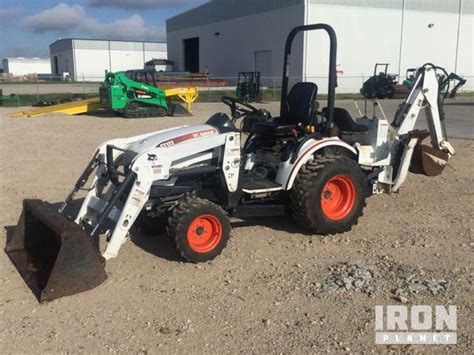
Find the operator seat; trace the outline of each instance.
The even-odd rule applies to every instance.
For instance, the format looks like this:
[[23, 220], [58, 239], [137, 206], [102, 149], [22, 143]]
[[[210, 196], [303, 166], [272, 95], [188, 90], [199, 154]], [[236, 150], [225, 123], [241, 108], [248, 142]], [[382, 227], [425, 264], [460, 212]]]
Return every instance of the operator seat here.
[[[368, 127], [364, 125], [359, 124], [354, 121], [350, 114], [346, 109], [342, 108], [335, 107], [334, 110], [334, 117], [333, 115], [334, 122], [342, 133], [355, 133], [353, 132], [359, 133], [368, 131]], [[328, 117], [328, 109], [326, 106], [322, 111], [325, 116]]]
[[[356, 123], [353, 119], [348, 111], [342, 108], [335, 107], [333, 119], [339, 130], [339, 138], [351, 145], [357, 143], [364, 145], [370, 144], [370, 139], [369, 130], [368, 126]], [[324, 116], [328, 117], [328, 108], [323, 108], [322, 113], [323, 111]]]
[[274, 121], [268, 122], [257, 122], [252, 125], [252, 133], [269, 136], [285, 136], [290, 135], [297, 129], [300, 124], [304, 126], [311, 124], [316, 110], [316, 99], [318, 88], [315, 83], [307, 82], [301, 82], [294, 85], [290, 91], [283, 105], [282, 116], [274, 119]]

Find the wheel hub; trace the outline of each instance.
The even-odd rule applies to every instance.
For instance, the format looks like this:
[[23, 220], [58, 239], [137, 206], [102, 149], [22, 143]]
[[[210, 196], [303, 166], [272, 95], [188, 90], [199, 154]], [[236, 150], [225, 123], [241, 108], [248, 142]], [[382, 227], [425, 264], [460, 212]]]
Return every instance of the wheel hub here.
[[328, 180], [323, 188], [321, 195], [321, 204], [322, 210], [326, 217], [332, 220], [338, 221], [347, 217], [350, 213], [355, 205], [356, 195], [355, 187], [350, 177], [343, 175], [337, 175]]
[[219, 243], [222, 237], [222, 226], [218, 218], [209, 214], [196, 217], [190, 224], [187, 233], [187, 238], [190, 248], [194, 251], [200, 253], [206, 253], [212, 251]]

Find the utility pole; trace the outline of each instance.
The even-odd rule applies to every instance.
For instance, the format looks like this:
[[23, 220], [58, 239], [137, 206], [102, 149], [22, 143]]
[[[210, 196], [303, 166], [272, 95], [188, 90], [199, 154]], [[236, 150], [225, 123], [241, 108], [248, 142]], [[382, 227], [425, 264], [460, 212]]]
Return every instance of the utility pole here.
[[399, 57], [398, 76], [400, 79], [401, 71], [402, 57], [403, 47], [404, 27], [404, 22], [406, 7], [406, 0], [403, 0], [402, 7], [401, 29], [400, 38]]
[[456, 45], [455, 58], [454, 73], [457, 73], [458, 60], [459, 50], [460, 35], [461, 25], [462, 12], [463, 4], [463, 0], [459, 0], [458, 22], [457, 38]]

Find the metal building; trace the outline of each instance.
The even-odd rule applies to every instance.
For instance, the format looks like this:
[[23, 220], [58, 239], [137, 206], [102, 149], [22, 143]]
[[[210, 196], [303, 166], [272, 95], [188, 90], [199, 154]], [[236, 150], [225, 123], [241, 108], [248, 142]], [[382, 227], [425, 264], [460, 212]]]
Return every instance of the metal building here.
[[[375, 62], [390, 63], [389, 73], [400, 75], [402, 81], [407, 69], [431, 62], [464, 76], [468, 79], [466, 89], [474, 89], [473, 35], [474, 23], [474, 1], [469, 0], [222, 0], [215, 0], [167, 20], [168, 58], [175, 62], [175, 70], [182, 70], [208, 72], [218, 77], [235, 77], [239, 71], [261, 71], [268, 85], [280, 81], [284, 43], [287, 35], [293, 27], [304, 24], [327, 23], [335, 28], [338, 38], [339, 92], [357, 92], [361, 86], [362, 81], [373, 74]], [[290, 75], [297, 80], [315, 81], [323, 89], [327, 75], [328, 41], [324, 33], [307, 33], [296, 38], [292, 55]]]
[[154, 59], [167, 59], [167, 44], [162, 42], [125, 41], [115, 40], [102, 40], [71, 38], [69, 39], [59, 39], [50, 45], [51, 68], [53, 75], [67, 75], [73, 80], [100, 81], [104, 79], [104, 74], [105, 70], [112, 71], [122, 71], [132, 69], [143, 69], [145, 62]]
[[35, 74], [51, 74], [51, 66], [49, 58], [26, 58], [22, 57], [14, 58], [8, 57], [3, 59], [2, 63], [4, 72], [11, 74], [14, 76], [21, 76]]

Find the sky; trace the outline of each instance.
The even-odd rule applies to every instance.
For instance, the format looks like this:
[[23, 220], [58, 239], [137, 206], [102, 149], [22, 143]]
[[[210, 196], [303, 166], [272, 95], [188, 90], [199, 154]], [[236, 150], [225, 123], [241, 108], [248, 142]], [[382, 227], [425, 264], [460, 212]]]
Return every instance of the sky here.
[[166, 40], [166, 19], [187, 10], [207, 2], [207, 0], [75, 0], [71, 1], [33, 0], [0, 0], [0, 60], [5, 57], [49, 57], [49, 45], [59, 38], [79, 37], [84, 38], [121, 39], [161, 41]]

